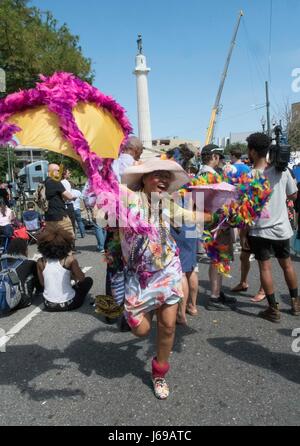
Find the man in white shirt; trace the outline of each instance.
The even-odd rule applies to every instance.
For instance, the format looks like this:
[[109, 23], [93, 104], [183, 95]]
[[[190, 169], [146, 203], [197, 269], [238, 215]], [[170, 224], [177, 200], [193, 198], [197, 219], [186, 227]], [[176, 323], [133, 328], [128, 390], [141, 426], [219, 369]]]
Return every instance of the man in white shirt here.
[[75, 215], [75, 219], [81, 235], [81, 239], [85, 237], [85, 227], [82, 220], [81, 211], [81, 206], [82, 194], [79, 190], [75, 189], [71, 189], [71, 192], [75, 199], [73, 203], [74, 211]]
[[89, 193], [90, 185], [89, 187], [89, 182], [87, 182], [84, 187], [82, 193], [82, 197], [86, 208], [88, 212], [92, 214], [92, 224], [94, 228], [95, 232], [95, 236], [97, 240], [97, 249], [100, 253], [104, 253], [104, 246], [106, 238], [106, 231], [98, 224], [96, 219], [94, 215], [94, 211], [96, 203], [97, 198], [95, 194], [90, 192]]
[[250, 248], [259, 264], [261, 283], [266, 295], [269, 306], [266, 310], [259, 313], [259, 316], [272, 322], [280, 322], [280, 314], [276, 300], [272, 274], [272, 267], [271, 256], [274, 254], [278, 261], [280, 266], [284, 273], [284, 277], [289, 289], [291, 300], [291, 314], [294, 316], [300, 316], [300, 299], [298, 293], [298, 285], [297, 276], [290, 255], [290, 242], [293, 232], [289, 221], [286, 203], [286, 199], [295, 200], [297, 197], [297, 186], [288, 169], [284, 171], [279, 170], [275, 165], [269, 165], [266, 158], [270, 148], [270, 138], [266, 135], [262, 133], [254, 133], [247, 138], [249, 159], [253, 163], [254, 171], [258, 171], [262, 173], [269, 179], [272, 190], [272, 194], [270, 199], [266, 206], [265, 211], [250, 230], [249, 235], [249, 242]]
[[[68, 215], [71, 220], [74, 232], [75, 235], [76, 233], [75, 220], [75, 216], [73, 202], [75, 197], [72, 198], [74, 199], [65, 201], [66, 210]], [[61, 182], [67, 192], [71, 194], [72, 188], [71, 184], [69, 180], [71, 176], [71, 172], [69, 169], [65, 169], [63, 173], [63, 178]]]
[[119, 183], [121, 182], [121, 177], [126, 169], [126, 168], [131, 167], [134, 163], [139, 161], [141, 156], [143, 152], [143, 147], [142, 143], [139, 138], [133, 136], [128, 139], [118, 159], [113, 162], [112, 168], [118, 179]]

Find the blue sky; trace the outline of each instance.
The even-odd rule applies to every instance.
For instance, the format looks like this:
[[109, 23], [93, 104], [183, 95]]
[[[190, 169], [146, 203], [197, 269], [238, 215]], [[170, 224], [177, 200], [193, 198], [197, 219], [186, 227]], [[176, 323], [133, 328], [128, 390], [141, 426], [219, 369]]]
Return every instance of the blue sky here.
[[[66, 22], [73, 33], [79, 35], [84, 54], [92, 59], [96, 76], [94, 85], [106, 94], [112, 95], [126, 110], [133, 127], [137, 130], [136, 84], [133, 72], [137, 50], [136, 40], [139, 33], [143, 34], [143, 47], [151, 72], [149, 76], [150, 107], [153, 138], [169, 136], [176, 136], [186, 139], [205, 139], [205, 135], [239, 10], [243, 9], [245, 14], [239, 32], [221, 102], [223, 106], [216, 130], [216, 136], [225, 136], [231, 132], [249, 131], [261, 129], [260, 120], [266, 109], [253, 110], [265, 102], [264, 82], [268, 79], [270, 12], [271, 0], [118, 0], [34, 0], [30, 3], [43, 10], [50, 10], [61, 24]], [[300, 66], [300, 37], [299, 32], [300, 0], [273, 0], [271, 52], [271, 82], [270, 86], [271, 116], [278, 114], [286, 101], [300, 102], [300, 94], [292, 91], [292, 70]]]

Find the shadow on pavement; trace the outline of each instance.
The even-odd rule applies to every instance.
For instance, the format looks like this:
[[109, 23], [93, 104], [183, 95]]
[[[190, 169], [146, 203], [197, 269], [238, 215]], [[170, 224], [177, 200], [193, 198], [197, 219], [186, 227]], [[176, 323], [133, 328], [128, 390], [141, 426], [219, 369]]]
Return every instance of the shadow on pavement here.
[[256, 342], [252, 338], [232, 337], [226, 338], [211, 338], [207, 340], [209, 344], [218, 349], [226, 354], [246, 363], [268, 370], [279, 375], [288, 380], [297, 384], [300, 384], [300, 376], [299, 372], [300, 366], [300, 356], [295, 354], [281, 353], [273, 352], [266, 348], [255, 343]]
[[43, 303], [43, 299], [41, 294], [32, 297], [32, 303], [30, 306], [15, 310], [14, 309], [7, 313], [0, 313], [0, 320], [3, 319], [9, 320], [10, 317], [11, 321], [15, 315], [18, 315], [18, 319], [20, 317], [25, 317], [27, 313], [31, 312], [41, 305]]
[[294, 330], [290, 329], [282, 328], [283, 329], [278, 329], [277, 331], [280, 335], [288, 337], [292, 339], [292, 331]]
[[[205, 295], [209, 296], [211, 291], [211, 282], [208, 280], [203, 280], [200, 275], [199, 283], [200, 293], [200, 295], [206, 294]], [[239, 293], [233, 292], [231, 291], [231, 287], [225, 284], [223, 284], [221, 289], [225, 294], [229, 294], [233, 296], [251, 297], [254, 295], [247, 293], [243, 292]], [[203, 292], [204, 290], [204, 294]]]
[[[249, 300], [249, 296], [251, 297], [253, 296], [243, 293], [236, 293], [232, 292], [228, 286], [222, 286], [222, 289], [226, 295], [231, 296], [237, 298], [237, 302], [235, 307], [231, 310], [239, 314], [250, 317], [257, 317], [257, 314], [245, 310], [246, 308], [250, 308], [259, 310], [263, 310], [266, 306], [265, 301], [261, 303], [253, 303]], [[206, 280], [202, 280], [200, 283], [202, 288], [198, 294], [197, 305], [202, 306], [200, 307], [205, 307], [208, 298], [210, 294], [210, 282]]]
[[[6, 359], [0, 365], [0, 385], [6, 385], [17, 386], [22, 394], [28, 394], [30, 398], [37, 401], [78, 396], [84, 398], [85, 394], [81, 389], [67, 388], [44, 389], [38, 388], [34, 381], [45, 374], [55, 370], [57, 376], [64, 375], [68, 368], [74, 368], [74, 364], [78, 365], [78, 370], [86, 376], [90, 376], [94, 373], [106, 379], [122, 378], [128, 375], [133, 375], [149, 387], [152, 388], [150, 372], [145, 370], [145, 366], [150, 370], [152, 365], [148, 363], [155, 353], [156, 345], [156, 328], [154, 323], [153, 328], [149, 337], [145, 339], [136, 338], [126, 333], [126, 339], [120, 342], [120, 333], [116, 327], [108, 326], [98, 328], [75, 340], [64, 350], [48, 349], [35, 344], [19, 346], [7, 346], [7, 352], [1, 354], [1, 358]], [[183, 338], [196, 332], [195, 330], [189, 327], [179, 327], [176, 333], [176, 339], [173, 351], [181, 352]], [[97, 339], [102, 332], [116, 333], [116, 342], [102, 342]], [[139, 358], [138, 354], [145, 346], [146, 341], [146, 360]], [[57, 386], [57, 380], [50, 376], [54, 386]], [[72, 379], [70, 379], [69, 386], [73, 385]], [[133, 337], [128, 339], [128, 335]]]
[[[257, 318], [260, 311], [262, 311], [267, 308], [265, 301], [258, 303], [244, 302], [238, 301], [236, 305], [236, 307], [235, 312], [241, 315], [254, 318]], [[251, 312], [246, 310], [247, 308], [252, 309], [257, 309], [256, 313]]]
[[[61, 375], [66, 368], [71, 367], [66, 364], [64, 353], [57, 349], [47, 349], [36, 344], [29, 345], [8, 346], [6, 353], [1, 353], [1, 359], [3, 359], [0, 364], [0, 385], [6, 385], [17, 386], [22, 394], [28, 394], [34, 400], [38, 401], [57, 398], [65, 398], [77, 396], [84, 397], [84, 393], [78, 389], [63, 388], [47, 389], [38, 389], [35, 383], [31, 382], [51, 370], [56, 371], [57, 376]], [[64, 362], [56, 365], [55, 361]]]
[[77, 251], [83, 252], [87, 251], [88, 252], [98, 252], [97, 246], [96, 241], [94, 245], [78, 245], [76, 248], [79, 250]]
[[298, 255], [291, 255], [291, 258], [293, 262], [298, 262], [296, 263], [300, 262], [300, 256]]

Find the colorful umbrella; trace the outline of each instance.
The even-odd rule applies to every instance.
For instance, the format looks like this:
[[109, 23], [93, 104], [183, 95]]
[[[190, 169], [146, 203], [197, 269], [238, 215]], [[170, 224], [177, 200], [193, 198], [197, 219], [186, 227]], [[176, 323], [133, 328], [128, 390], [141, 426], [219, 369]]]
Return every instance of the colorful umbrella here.
[[[229, 205], [230, 203], [238, 198], [238, 194], [234, 185], [229, 184], [224, 182], [214, 184], [194, 186], [189, 186], [189, 190], [192, 190], [193, 198], [195, 203], [203, 203], [204, 205], [204, 209], [209, 212], [215, 212], [219, 209], [221, 209], [223, 205]], [[204, 204], [201, 200], [197, 199], [197, 194], [200, 192], [204, 194]]]
[[25, 146], [42, 148], [68, 156], [87, 164], [91, 164], [97, 159], [117, 159], [122, 143], [132, 131], [131, 126], [125, 115], [125, 110], [110, 97], [105, 95], [92, 86], [69, 73], [56, 73], [48, 78], [41, 76], [41, 82], [37, 83], [36, 88], [22, 91], [9, 95], [4, 99], [0, 101], [0, 143], [6, 143], [17, 137], [20, 143]]
[[97, 206], [110, 215], [130, 219], [130, 230], [142, 234], [148, 234], [154, 232], [150, 225], [143, 226], [130, 210], [121, 205], [119, 185], [111, 166], [114, 159], [118, 157], [122, 145], [127, 139], [132, 130], [131, 126], [125, 114], [125, 110], [112, 98], [105, 95], [92, 86], [69, 73], [59, 72], [48, 78], [40, 75], [41, 82], [37, 83], [34, 89], [21, 91], [9, 95], [0, 102], [0, 145], [9, 142], [13, 143], [16, 136], [23, 145], [42, 148], [69, 156], [81, 162], [89, 179], [90, 189], [97, 197]]

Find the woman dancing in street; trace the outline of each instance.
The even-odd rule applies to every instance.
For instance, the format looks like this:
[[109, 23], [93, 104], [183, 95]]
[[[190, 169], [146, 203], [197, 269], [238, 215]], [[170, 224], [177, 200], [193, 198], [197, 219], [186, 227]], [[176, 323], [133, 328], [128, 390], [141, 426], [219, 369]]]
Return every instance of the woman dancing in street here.
[[157, 229], [158, 235], [155, 240], [150, 237], [142, 237], [125, 228], [120, 228], [120, 232], [122, 251], [126, 267], [125, 282], [125, 316], [134, 336], [143, 337], [150, 333], [153, 315], [156, 310], [157, 317], [157, 355], [152, 361], [152, 378], [156, 397], [160, 399], [166, 399], [170, 393], [165, 377], [169, 369], [169, 357], [173, 346], [178, 305], [183, 297], [182, 284], [182, 272], [177, 245], [171, 235], [167, 222], [168, 217], [177, 222], [180, 215], [186, 222], [194, 223], [202, 221], [206, 216], [206, 221], [210, 221], [210, 216], [202, 213], [185, 210], [170, 201], [170, 197], [166, 199], [161, 197], [178, 190], [183, 184], [189, 182], [189, 177], [179, 165], [173, 161], [156, 159], [147, 160], [144, 164], [130, 167], [126, 170], [122, 178], [122, 183], [127, 185], [127, 194], [128, 206], [141, 220], [152, 223]]

